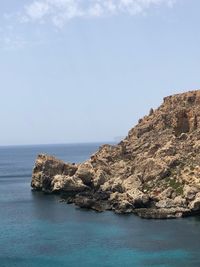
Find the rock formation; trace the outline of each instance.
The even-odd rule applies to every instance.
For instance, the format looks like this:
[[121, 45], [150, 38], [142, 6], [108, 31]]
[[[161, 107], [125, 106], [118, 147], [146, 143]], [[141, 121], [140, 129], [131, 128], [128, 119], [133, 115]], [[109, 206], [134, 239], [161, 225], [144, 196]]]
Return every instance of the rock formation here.
[[81, 207], [93, 209], [98, 211], [109, 210], [113, 210], [118, 213], [134, 213], [145, 218], [176, 218], [200, 213], [200, 90], [171, 96], [164, 98], [163, 104], [156, 110], [151, 109], [149, 115], [139, 120], [139, 123], [129, 132], [127, 137], [117, 145], [104, 145], [84, 163], [78, 164], [73, 164], [65, 163], [53, 157], [46, 155], [39, 155], [34, 168], [31, 185], [33, 189], [40, 190], [51, 193], [60, 193], [63, 199], [68, 203], [74, 203]]

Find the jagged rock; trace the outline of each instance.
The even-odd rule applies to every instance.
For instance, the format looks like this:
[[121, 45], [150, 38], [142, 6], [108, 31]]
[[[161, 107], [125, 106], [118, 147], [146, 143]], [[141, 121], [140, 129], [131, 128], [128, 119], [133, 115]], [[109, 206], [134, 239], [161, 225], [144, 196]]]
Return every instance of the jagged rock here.
[[199, 188], [198, 188], [194, 186], [185, 185], [183, 191], [184, 189], [184, 195], [185, 199], [186, 199], [190, 201], [194, 200], [196, 195], [199, 191]]
[[178, 208], [163, 208], [157, 209], [153, 208], [145, 209], [136, 209], [135, 208], [134, 213], [143, 218], [148, 219], [171, 219], [180, 218], [186, 216], [187, 216], [190, 214], [190, 210], [188, 209], [182, 208], [176, 207]]
[[94, 177], [93, 181], [94, 187], [98, 189], [101, 185], [105, 184], [107, 180], [107, 176], [105, 172], [104, 171], [100, 169], [101, 170], [97, 170]]
[[95, 200], [93, 199], [91, 199], [85, 196], [77, 196], [75, 199], [75, 204], [78, 206], [82, 208], [86, 208], [88, 209], [92, 208], [95, 203]]
[[90, 185], [92, 183], [92, 179], [93, 179], [95, 173], [94, 172], [93, 168], [91, 164], [86, 162], [87, 163], [81, 164], [80, 164], [76, 172], [76, 175], [74, 175], [78, 178], [80, 178], [85, 185]]
[[149, 112], [149, 116], [153, 115], [154, 111], [152, 107]]
[[189, 204], [189, 208], [193, 211], [196, 212], [196, 211], [200, 211], [200, 193], [197, 193], [194, 200]]
[[89, 208], [101, 211], [107, 209], [111, 209], [119, 213], [127, 213], [132, 212], [146, 218], [175, 218], [200, 213], [200, 101], [200, 90], [199, 90], [171, 96], [165, 98], [163, 104], [157, 109], [151, 109], [149, 115], [139, 120], [139, 123], [129, 131], [128, 136], [117, 145], [103, 145], [99, 149], [89, 160], [81, 164], [69, 164], [50, 156], [44, 155], [39, 155], [34, 166], [31, 186], [34, 189], [49, 192], [59, 192], [66, 194], [66, 202], [73, 203], [81, 207]]
[[72, 176], [76, 173], [77, 169], [77, 166], [73, 164], [69, 164], [62, 162], [64, 161], [59, 160], [54, 157], [42, 154], [38, 155], [33, 172], [31, 185], [34, 189], [38, 190], [49, 191], [53, 191], [54, 182], [53, 181], [56, 175], [67, 175]]
[[73, 177], [62, 175], [57, 175], [52, 179], [51, 184], [52, 192], [56, 192], [61, 191], [75, 193], [81, 192], [89, 188], [85, 185], [83, 183], [81, 179]]
[[161, 200], [154, 205], [158, 208], [163, 208], [167, 209], [176, 207], [176, 203], [171, 199], [166, 198], [166, 199]]
[[175, 196], [174, 202], [177, 207], [181, 207], [186, 208], [187, 207], [187, 203], [186, 199], [182, 198], [184, 197], [178, 196], [176, 198]]
[[95, 210], [96, 211], [101, 212], [107, 209], [111, 209], [111, 207], [107, 202], [99, 200], [99, 199], [94, 196], [93, 196], [89, 194], [79, 194], [75, 197], [74, 201], [75, 205], [76, 205], [82, 208]]
[[175, 193], [174, 189], [173, 189], [170, 187], [166, 189], [159, 195], [159, 197], [161, 200], [165, 199], [165, 200], [169, 198], [170, 199], [174, 199], [176, 197], [176, 193]]

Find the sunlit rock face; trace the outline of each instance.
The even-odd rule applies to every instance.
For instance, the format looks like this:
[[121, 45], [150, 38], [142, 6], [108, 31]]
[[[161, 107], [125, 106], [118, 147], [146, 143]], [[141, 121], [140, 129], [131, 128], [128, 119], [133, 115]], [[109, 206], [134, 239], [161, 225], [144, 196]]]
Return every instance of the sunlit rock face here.
[[99, 211], [108, 210], [113, 210], [118, 213], [134, 213], [146, 218], [175, 218], [200, 213], [200, 90], [170, 96], [165, 98], [163, 104], [156, 110], [151, 109], [149, 115], [139, 120], [139, 123], [129, 131], [128, 136], [117, 145], [114, 146], [108, 145], [101, 146], [95, 154], [91, 155], [90, 159], [80, 164], [74, 164], [66, 163], [48, 155], [38, 155], [33, 172], [31, 187], [36, 190], [40, 190], [51, 193], [60, 193], [64, 201], [75, 204], [84, 208], [90, 208]]

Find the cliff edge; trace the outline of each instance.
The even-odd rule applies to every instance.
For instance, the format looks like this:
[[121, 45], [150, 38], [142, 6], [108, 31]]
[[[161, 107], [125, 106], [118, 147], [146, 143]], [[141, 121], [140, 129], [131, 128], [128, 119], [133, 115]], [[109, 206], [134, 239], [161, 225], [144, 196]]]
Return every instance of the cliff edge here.
[[51, 193], [60, 193], [63, 200], [69, 203], [75, 203], [77, 206], [92, 209], [99, 211], [108, 210], [113, 210], [118, 213], [134, 213], [144, 218], [176, 218], [196, 214], [200, 214], [200, 90], [170, 96], [165, 98], [163, 104], [156, 110], [151, 109], [149, 115], [139, 120], [138, 124], [134, 128], [130, 130], [127, 137], [117, 145], [104, 145], [84, 163], [78, 164], [74, 164], [66, 163], [51, 156], [45, 155], [38, 155], [33, 172], [31, 185], [33, 189]]

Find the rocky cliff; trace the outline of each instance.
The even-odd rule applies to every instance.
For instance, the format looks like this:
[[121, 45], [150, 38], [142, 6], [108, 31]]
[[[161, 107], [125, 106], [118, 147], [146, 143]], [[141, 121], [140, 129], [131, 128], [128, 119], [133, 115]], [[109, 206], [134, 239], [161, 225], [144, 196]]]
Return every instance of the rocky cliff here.
[[138, 125], [131, 129], [126, 138], [117, 145], [114, 146], [108, 145], [103, 146], [85, 162], [80, 164], [74, 164], [66, 163], [48, 155], [39, 155], [36, 161], [33, 173], [31, 185], [33, 189], [53, 193], [60, 193], [63, 199], [68, 203], [74, 203], [81, 207], [93, 209], [98, 211], [109, 210], [113, 210], [119, 213], [134, 213], [145, 218], [173, 218], [191, 215], [200, 213], [200, 90], [171, 96], [164, 98], [163, 104], [156, 110], [151, 109], [149, 115], [139, 120]]

